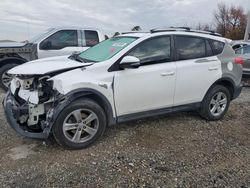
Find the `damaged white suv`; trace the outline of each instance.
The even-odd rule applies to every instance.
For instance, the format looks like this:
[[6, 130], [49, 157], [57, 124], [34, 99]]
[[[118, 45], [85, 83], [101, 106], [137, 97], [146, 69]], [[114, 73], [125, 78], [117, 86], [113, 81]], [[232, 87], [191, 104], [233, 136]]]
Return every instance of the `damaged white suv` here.
[[204, 119], [211, 120], [218, 120], [222, 118], [228, 109], [230, 101], [238, 97], [241, 91], [242, 60], [236, 57], [230, 45], [229, 40], [208, 32], [194, 31], [187, 28], [172, 28], [163, 30], [153, 30], [147, 33], [127, 33], [104, 41], [78, 55], [50, 58], [32, 61], [14, 68], [7, 73], [14, 75], [9, 91], [4, 99], [4, 108], [9, 124], [20, 134], [27, 137], [45, 139], [53, 135], [58, 143], [67, 148], [77, 149], [87, 147], [99, 138], [103, 133], [106, 126], [150, 116], [160, 115], [172, 112], [187, 110], [197, 110]]

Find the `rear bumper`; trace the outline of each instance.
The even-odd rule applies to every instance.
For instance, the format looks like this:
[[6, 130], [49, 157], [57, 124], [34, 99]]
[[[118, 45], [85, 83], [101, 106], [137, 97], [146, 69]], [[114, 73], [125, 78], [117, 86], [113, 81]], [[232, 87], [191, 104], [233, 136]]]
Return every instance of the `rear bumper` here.
[[235, 87], [234, 90], [233, 99], [237, 99], [235, 98], [239, 97], [240, 93], [241, 95], [242, 87], [243, 87], [242, 84], [240, 85]]
[[5, 110], [5, 115], [7, 119], [9, 125], [19, 134], [26, 137], [37, 139], [47, 139], [49, 135], [50, 131], [50, 127], [44, 128], [43, 132], [35, 132], [28, 129], [27, 130], [27, 126], [19, 124], [16, 118], [19, 114], [23, 112], [24, 107], [18, 105], [18, 103], [15, 99], [13, 95], [9, 92], [8, 92], [5, 97], [3, 102], [4, 112]]

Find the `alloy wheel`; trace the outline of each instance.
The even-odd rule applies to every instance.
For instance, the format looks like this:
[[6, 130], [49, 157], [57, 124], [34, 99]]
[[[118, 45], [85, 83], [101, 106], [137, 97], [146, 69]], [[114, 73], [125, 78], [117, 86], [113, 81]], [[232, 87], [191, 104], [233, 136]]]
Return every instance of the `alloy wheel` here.
[[98, 130], [99, 126], [99, 121], [97, 116], [92, 110], [86, 109], [79, 109], [72, 111], [65, 119], [63, 123], [63, 132], [66, 138], [70, 141], [76, 143], [81, 143], [89, 141], [89, 140], [95, 136]]
[[209, 104], [210, 111], [213, 116], [220, 116], [225, 110], [227, 106], [228, 102], [228, 100], [226, 94], [222, 92], [217, 92], [212, 98], [211, 102], [210, 100], [210, 106]]

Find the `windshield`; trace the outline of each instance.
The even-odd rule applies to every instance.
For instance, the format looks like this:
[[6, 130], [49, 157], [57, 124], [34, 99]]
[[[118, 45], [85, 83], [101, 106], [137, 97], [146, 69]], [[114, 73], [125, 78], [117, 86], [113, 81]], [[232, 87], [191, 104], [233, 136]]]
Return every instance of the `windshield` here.
[[94, 46], [83, 52], [78, 56], [85, 61], [89, 61], [96, 62], [104, 61], [109, 59], [119, 52], [127, 46], [136, 40], [138, 38], [132, 37], [113, 37], [115, 38], [108, 39]]
[[46, 30], [41, 33], [40, 33], [36, 35], [27, 41], [30, 43], [34, 43], [39, 40], [39, 39], [44, 37], [48, 35], [47, 34], [51, 32], [53, 29], [54, 31], [54, 28], [50, 28]]

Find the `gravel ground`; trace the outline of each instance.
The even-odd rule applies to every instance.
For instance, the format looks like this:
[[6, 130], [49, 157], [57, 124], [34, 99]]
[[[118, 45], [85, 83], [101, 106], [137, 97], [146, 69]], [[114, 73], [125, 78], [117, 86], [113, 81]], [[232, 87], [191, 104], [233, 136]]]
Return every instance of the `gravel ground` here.
[[245, 88], [240, 97], [231, 104], [229, 111], [222, 121], [210, 122], [203, 120], [195, 113], [179, 113], [111, 127], [107, 131], [101, 140], [88, 149], [75, 151], [64, 150], [54, 143], [45, 143], [20, 137], [7, 125], [2, 108], [0, 108], [0, 119], [1, 123], [0, 136], [0, 187], [145, 187], [239, 187], [243, 188], [250, 187], [250, 94], [250, 88]]

